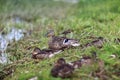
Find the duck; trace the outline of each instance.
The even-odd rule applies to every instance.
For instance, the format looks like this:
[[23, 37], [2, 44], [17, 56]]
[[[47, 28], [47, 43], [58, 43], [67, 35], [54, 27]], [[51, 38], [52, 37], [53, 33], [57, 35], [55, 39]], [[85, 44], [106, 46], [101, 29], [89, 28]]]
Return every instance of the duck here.
[[78, 59], [80, 60], [76, 60], [74, 61], [68, 63], [75, 68], [76, 69], [77, 69], [83, 66], [87, 66], [93, 64], [94, 61], [97, 61], [97, 57], [96, 52], [92, 51], [91, 54], [92, 52], [92, 57], [90, 56], [83, 55], [82, 58]]
[[69, 63], [70, 65], [74, 67], [74, 69], [76, 69], [80, 68], [84, 66], [89, 66], [94, 64], [98, 64], [98, 67], [101, 71], [104, 67], [104, 61], [103, 61], [97, 57], [97, 53], [93, 51], [91, 56], [89, 56], [83, 55], [82, 58], [78, 59], [80, 60], [76, 60], [74, 61]]
[[42, 49], [41, 51], [41, 49], [37, 47], [35, 48], [34, 49], [32, 53], [32, 58], [35, 59], [43, 59], [50, 58], [57, 54], [61, 52], [61, 50], [57, 50], [47, 49]]
[[72, 77], [74, 69], [72, 66], [67, 63], [66, 62], [64, 58], [59, 58], [55, 64], [54, 65], [52, 69], [51, 70], [51, 75], [54, 77], [67, 78], [68, 78]]
[[75, 68], [73, 69], [77, 69], [82, 67], [83, 66], [87, 66], [92, 64], [92, 58], [88, 56], [84, 56], [78, 60], [76, 60], [68, 63], [73, 67]]
[[98, 48], [102, 48], [105, 41], [106, 43], [106, 40], [102, 37], [98, 37], [97, 39], [93, 40], [93, 41], [86, 44], [85, 43], [85, 47], [94, 46]]
[[67, 48], [74, 47], [76, 47], [80, 45], [79, 40], [67, 38], [68, 37], [56, 36], [55, 37], [54, 30], [50, 30], [47, 34], [47, 37], [49, 37], [48, 45], [50, 49], [59, 50], [63, 50]]

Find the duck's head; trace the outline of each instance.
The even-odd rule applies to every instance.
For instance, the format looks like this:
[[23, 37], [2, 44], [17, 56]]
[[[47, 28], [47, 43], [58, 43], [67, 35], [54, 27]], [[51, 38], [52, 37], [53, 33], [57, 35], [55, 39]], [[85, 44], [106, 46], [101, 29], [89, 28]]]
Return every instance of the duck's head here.
[[59, 58], [55, 64], [55, 66], [59, 66], [65, 64], [66, 62], [64, 58]]
[[46, 34], [47, 37], [50, 37], [55, 36], [54, 30], [49, 30]]
[[35, 55], [41, 52], [40, 48], [36, 47], [36, 49], [35, 47], [32, 53], [32, 55]]
[[63, 45], [67, 46], [71, 46], [75, 47], [80, 45], [79, 41], [74, 39], [64, 39], [63, 44]]

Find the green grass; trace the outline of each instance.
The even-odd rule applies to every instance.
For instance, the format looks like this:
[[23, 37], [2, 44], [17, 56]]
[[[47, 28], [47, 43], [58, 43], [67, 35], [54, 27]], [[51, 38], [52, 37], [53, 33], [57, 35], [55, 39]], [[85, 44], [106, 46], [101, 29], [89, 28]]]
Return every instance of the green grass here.
[[[73, 61], [85, 54], [88, 55], [92, 54], [89, 52], [93, 51], [97, 52], [98, 57], [104, 61], [105, 61], [105, 68], [107, 71], [110, 80], [119, 80], [120, 76], [118, 76], [114, 74], [111, 73], [113, 73], [120, 70], [120, 64], [119, 60], [120, 56], [120, 45], [114, 43], [114, 39], [116, 38], [120, 38], [120, 27], [119, 29], [120, 23], [120, 13], [119, 15], [120, 9], [120, 1], [118, 0], [82, 0], [77, 4], [68, 3], [60, 2], [55, 2], [47, 0], [16, 0], [15, 1], [11, 0], [2, 0], [0, 7], [0, 29], [4, 28], [5, 31], [9, 30], [5, 23], [7, 19], [17, 16], [21, 18], [27, 22], [29, 22], [33, 24], [33, 29], [32, 34], [17, 42], [15, 42], [8, 47], [7, 52], [11, 55], [10, 58], [14, 63], [10, 65], [14, 65], [14, 71], [13, 75], [5, 76], [5, 80], [27, 80], [33, 77], [38, 77], [39, 80], [62, 80], [59, 78], [54, 78], [50, 75], [50, 71], [54, 63], [58, 58], [63, 57], [69, 62], [69, 61]], [[33, 48], [29, 50], [27, 48], [36, 46], [40, 48], [48, 47], [47, 42], [49, 41], [48, 40], [45, 36], [47, 30], [51, 28], [55, 30], [56, 35], [57, 35], [61, 32], [66, 29], [72, 29], [74, 30], [73, 34], [68, 35], [68, 37], [79, 39], [81, 44], [85, 44], [92, 40], [86, 39], [84, 39], [88, 37], [86, 36], [91, 36], [91, 35], [99, 37], [100, 36], [104, 37], [108, 42], [104, 44], [102, 49], [95, 48], [94, 46], [88, 48], [84, 50], [79, 48], [75, 49], [66, 50], [60, 54], [59, 54], [52, 58], [39, 61], [36, 62], [35, 60], [31, 59], [31, 53]], [[88, 76], [92, 70], [94, 71], [93, 67], [89, 67], [87, 68], [83, 67], [83, 68], [76, 70], [72, 78], [64, 80], [93, 80], [94, 78], [95, 77], [89, 76]], [[18, 28], [24, 28], [29, 31], [29, 25], [24, 24], [16, 24]], [[117, 56], [115, 59], [110, 57], [111, 54], [116, 54]], [[114, 68], [115, 64], [116, 65], [118, 66]], [[1, 71], [4, 67], [4, 65], [1, 69]], [[11, 25], [13, 25], [12, 22]], [[28, 60], [25, 59], [27, 58]], [[20, 61], [23, 60], [22, 62]]]

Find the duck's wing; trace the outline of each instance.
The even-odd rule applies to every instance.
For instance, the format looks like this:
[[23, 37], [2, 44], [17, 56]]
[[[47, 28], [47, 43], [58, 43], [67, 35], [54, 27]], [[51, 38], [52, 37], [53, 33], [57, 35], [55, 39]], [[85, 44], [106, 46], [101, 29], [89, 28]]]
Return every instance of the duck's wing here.
[[59, 71], [58, 76], [62, 78], [67, 78], [72, 76], [74, 69], [71, 65], [67, 64], [63, 64], [65, 65], [62, 65]]
[[51, 49], [43, 49], [41, 50], [45, 53], [53, 53], [55, 51]]
[[48, 44], [50, 49], [58, 50], [62, 49], [62, 44], [64, 43], [62, 43], [64, 39], [63, 37], [56, 36], [52, 37], [51, 41], [50, 39]]
[[49, 55], [47, 54], [37, 54], [36, 57], [36, 59], [43, 59], [48, 58]]
[[50, 42], [49, 43], [49, 48], [52, 49], [58, 50], [56, 49], [60, 50], [61, 48], [61, 50], [69, 47], [73, 47], [71, 46], [75, 47], [80, 45], [78, 40], [74, 39], [70, 39], [65, 37], [54, 36]]
[[79, 40], [65, 37], [56, 37], [56, 35], [53, 39], [53, 42], [59, 43], [59, 45], [63, 47], [68, 46], [79, 46], [80, 45]]
[[65, 38], [66, 40], [66, 37], [54, 36], [52, 40], [52, 42], [63, 42], [64, 40]]
[[75, 47], [80, 45], [79, 41], [75, 39], [71, 39], [68, 38], [64, 39], [63, 44], [63, 46], [70, 47]]

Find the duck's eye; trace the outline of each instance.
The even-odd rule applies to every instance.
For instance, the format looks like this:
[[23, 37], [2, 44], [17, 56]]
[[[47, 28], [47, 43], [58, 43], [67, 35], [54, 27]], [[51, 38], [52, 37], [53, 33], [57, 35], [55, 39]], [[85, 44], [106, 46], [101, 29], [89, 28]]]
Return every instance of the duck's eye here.
[[65, 38], [64, 43], [67, 43], [69, 39], [66, 39]]

